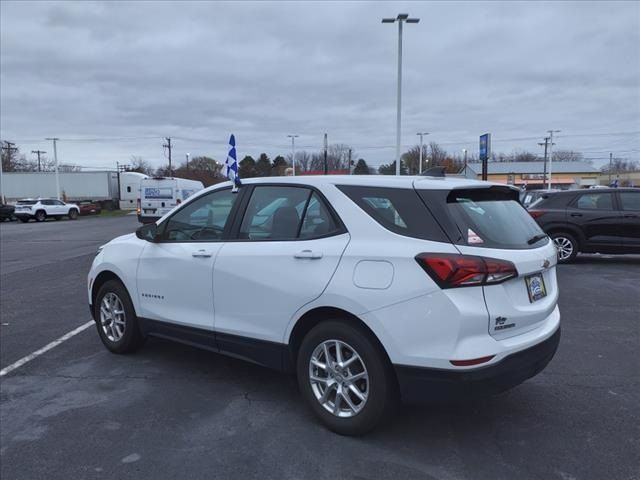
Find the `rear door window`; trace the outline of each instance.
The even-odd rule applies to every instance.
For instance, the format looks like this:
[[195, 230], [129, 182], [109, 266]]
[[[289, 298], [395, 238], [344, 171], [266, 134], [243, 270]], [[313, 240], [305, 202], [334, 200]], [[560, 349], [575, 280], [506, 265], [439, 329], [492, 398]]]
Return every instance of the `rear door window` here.
[[613, 193], [588, 193], [580, 196], [574, 201], [574, 206], [579, 209], [590, 210], [613, 210]]
[[479, 247], [506, 249], [522, 249], [537, 248], [547, 243], [548, 238], [511, 192], [485, 188], [481, 189], [454, 190], [449, 193], [447, 197], [446, 211], [455, 225], [459, 233], [457, 244]]
[[371, 217], [382, 226], [388, 230], [401, 235], [417, 238], [442, 242], [449, 241], [444, 233], [416, 191], [411, 189], [355, 186], [343, 186], [337, 187]]
[[629, 211], [640, 211], [640, 192], [619, 192], [621, 202], [622, 210]]

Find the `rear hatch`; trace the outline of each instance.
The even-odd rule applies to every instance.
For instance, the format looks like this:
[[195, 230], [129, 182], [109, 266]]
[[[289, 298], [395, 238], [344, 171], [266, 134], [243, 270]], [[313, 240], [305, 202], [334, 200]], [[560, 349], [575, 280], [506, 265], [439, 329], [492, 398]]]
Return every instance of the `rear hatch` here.
[[503, 339], [525, 333], [536, 328], [550, 316], [557, 304], [558, 290], [555, 270], [557, 261], [556, 250], [552, 243], [518, 201], [518, 191], [506, 186], [480, 184], [476, 186], [437, 191], [416, 189], [461, 254], [511, 262], [517, 271], [517, 275], [501, 283], [482, 286], [489, 318], [488, 331], [495, 339]]
[[15, 212], [31, 212], [31, 210], [32, 206], [36, 204], [38, 200], [19, 200], [16, 204], [15, 208]]
[[176, 193], [177, 183], [175, 179], [143, 179], [141, 183], [141, 215], [146, 216], [161, 217], [167, 213], [177, 204], [176, 199]]

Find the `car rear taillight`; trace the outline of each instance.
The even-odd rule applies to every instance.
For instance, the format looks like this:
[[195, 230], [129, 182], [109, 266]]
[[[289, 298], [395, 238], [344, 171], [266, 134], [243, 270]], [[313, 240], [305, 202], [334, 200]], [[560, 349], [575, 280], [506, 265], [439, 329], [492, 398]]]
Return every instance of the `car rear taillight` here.
[[528, 212], [533, 219], [543, 216], [545, 212], [540, 210], [530, 210]]
[[136, 210], [138, 215], [142, 214], [141, 213], [141, 201], [138, 197], [137, 202], [137, 206]]
[[518, 276], [517, 269], [513, 263], [505, 260], [476, 256], [457, 254], [429, 253], [422, 253], [415, 257], [418, 263], [442, 289], [451, 288], [497, 284]]

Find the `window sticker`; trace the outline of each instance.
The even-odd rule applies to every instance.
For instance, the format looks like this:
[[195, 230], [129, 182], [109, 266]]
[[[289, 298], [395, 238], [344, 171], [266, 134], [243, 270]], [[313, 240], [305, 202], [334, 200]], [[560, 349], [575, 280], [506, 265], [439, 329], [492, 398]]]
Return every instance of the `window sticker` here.
[[468, 229], [468, 233], [467, 240], [468, 244], [479, 244], [484, 243], [483, 239], [475, 233], [472, 229]]

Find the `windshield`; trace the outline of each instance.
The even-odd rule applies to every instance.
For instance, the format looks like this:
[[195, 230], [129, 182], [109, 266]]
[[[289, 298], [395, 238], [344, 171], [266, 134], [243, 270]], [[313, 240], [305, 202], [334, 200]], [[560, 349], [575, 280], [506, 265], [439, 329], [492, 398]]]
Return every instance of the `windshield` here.
[[490, 248], [519, 249], [537, 248], [547, 243], [549, 239], [517, 200], [496, 195], [493, 199], [487, 195], [480, 195], [472, 191], [452, 191], [447, 201], [447, 209], [457, 228], [461, 237], [457, 243], [470, 246]]

